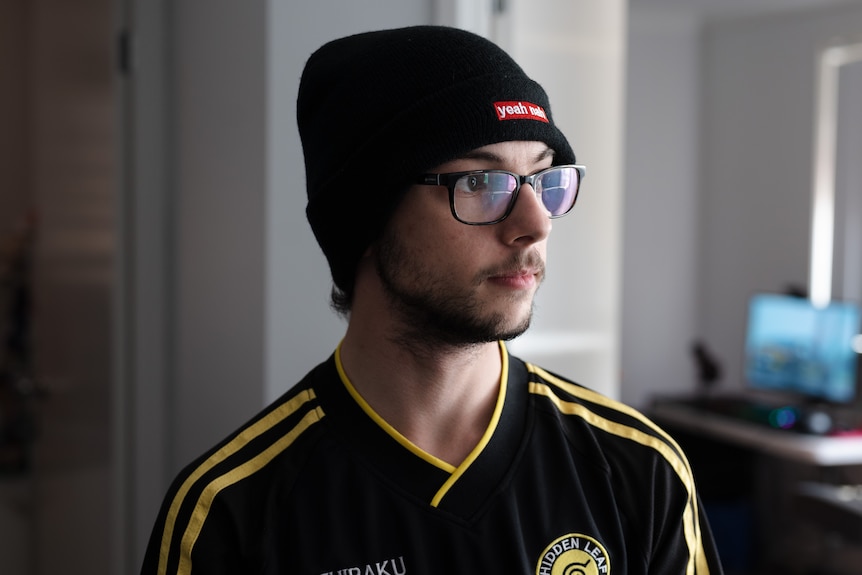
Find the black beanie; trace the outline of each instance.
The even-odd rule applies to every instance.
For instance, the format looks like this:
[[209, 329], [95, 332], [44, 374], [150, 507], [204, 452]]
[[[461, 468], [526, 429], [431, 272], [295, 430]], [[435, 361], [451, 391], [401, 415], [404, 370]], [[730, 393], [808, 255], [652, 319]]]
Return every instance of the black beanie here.
[[418, 26], [363, 33], [328, 42], [309, 57], [302, 75], [297, 102], [297, 120], [304, 153], [308, 195], [307, 218], [328, 261], [335, 286], [351, 294], [357, 265], [368, 246], [377, 239], [402, 195], [421, 173], [485, 145], [506, 141], [544, 141], [555, 153], [554, 164], [575, 164], [575, 155], [563, 134], [555, 127], [546, 93], [503, 50], [485, 38], [460, 29], [438, 26]]

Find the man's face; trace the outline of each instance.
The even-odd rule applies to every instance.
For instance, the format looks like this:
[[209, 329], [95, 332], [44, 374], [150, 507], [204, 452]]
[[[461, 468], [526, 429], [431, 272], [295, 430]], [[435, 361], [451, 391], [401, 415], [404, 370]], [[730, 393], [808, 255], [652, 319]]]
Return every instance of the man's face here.
[[[551, 229], [551, 220], [531, 187], [524, 184], [510, 215], [503, 221], [493, 225], [473, 226], [458, 222], [451, 214], [447, 189], [442, 186], [415, 186], [408, 191], [373, 250], [377, 272], [393, 310], [400, 316], [405, 335], [416, 341], [461, 346], [512, 338], [524, 332], [530, 324], [534, 295], [543, 278], [547, 239]], [[480, 148], [461, 158], [437, 167], [430, 172], [443, 173], [485, 169], [502, 169], [525, 176], [551, 166], [553, 154], [543, 142], [504, 142]]]

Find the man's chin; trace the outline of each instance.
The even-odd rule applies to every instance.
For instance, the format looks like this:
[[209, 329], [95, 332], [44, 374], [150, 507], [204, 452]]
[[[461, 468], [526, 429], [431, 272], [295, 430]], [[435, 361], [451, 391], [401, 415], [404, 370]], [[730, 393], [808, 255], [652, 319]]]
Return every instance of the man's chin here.
[[527, 331], [531, 325], [532, 315], [532, 309], [529, 312], [525, 314], [519, 322], [515, 323], [506, 329], [501, 329], [499, 337], [497, 339], [508, 341], [513, 340]]

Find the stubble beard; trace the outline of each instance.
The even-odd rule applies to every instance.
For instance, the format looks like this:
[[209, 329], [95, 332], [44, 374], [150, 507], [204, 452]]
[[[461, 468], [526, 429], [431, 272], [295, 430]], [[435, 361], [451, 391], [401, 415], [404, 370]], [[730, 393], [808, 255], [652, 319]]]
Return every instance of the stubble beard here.
[[[500, 311], [489, 311], [478, 295], [477, 288], [496, 271], [491, 270], [477, 275], [472, 284], [458, 289], [447, 283], [446, 279], [418, 265], [419, 258], [413, 258], [398, 239], [390, 236], [381, 239], [375, 251], [375, 267], [390, 304], [401, 319], [399, 333], [391, 334], [400, 344], [432, 349], [442, 346], [450, 348], [468, 348], [500, 340], [508, 341], [524, 333], [530, 326], [534, 305], [531, 301], [529, 311], [513, 325], [510, 314]], [[497, 272], [524, 267], [544, 269], [542, 258], [535, 251], [515, 256]], [[512, 294], [511, 306], [519, 305], [517, 299], [524, 294]]]

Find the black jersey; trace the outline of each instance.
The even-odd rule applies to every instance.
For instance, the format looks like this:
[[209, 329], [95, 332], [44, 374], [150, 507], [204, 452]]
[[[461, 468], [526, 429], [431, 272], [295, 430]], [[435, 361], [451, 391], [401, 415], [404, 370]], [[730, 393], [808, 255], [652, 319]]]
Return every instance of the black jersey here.
[[722, 573], [686, 458], [673, 440], [637, 411], [507, 354], [501, 343], [504, 367], [499, 399], [486, 435], [462, 464], [455, 467], [422, 451], [380, 418], [360, 397], [343, 373], [337, 352], [242, 428], [183, 470], [169, 489], [153, 531], [142, 569], [144, 575], [288, 574], [295, 575], [438, 575], [491, 573], [553, 575], [704, 575]]

